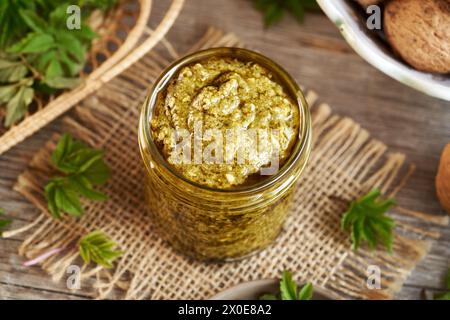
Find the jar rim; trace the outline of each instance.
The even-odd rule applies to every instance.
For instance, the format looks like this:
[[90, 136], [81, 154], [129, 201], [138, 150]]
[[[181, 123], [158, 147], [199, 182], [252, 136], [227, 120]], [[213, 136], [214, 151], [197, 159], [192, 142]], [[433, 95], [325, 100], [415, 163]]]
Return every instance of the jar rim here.
[[[236, 47], [217, 47], [203, 50], [189, 54], [175, 61], [166, 68], [156, 80], [149, 92], [142, 108], [139, 123], [139, 144], [142, 157], [147, 167], [144, 151], [146, 145], [152, 157], [168, 171], [168, 173], [179, 179], [195, 189], [221, 194], [245, 194], [263, 191], [271, 187], [288, 175], [297, 162], [306, 152], [306, 160], [308, 159], [311, 147], [311, 130], [312, 128], [310, 110], [303, 92], [296, 82], [284, 68], [269, 58], [259, 53], [248, 49]], [[150, 125], [153, 111], [156, 105], [158, 94], [165, 89], [172, 78], [184, 67], [193, 63], [213, 57], [222, 57], [230, 57], [245, 61], [254, 61], [266, 68], [274, 74], [278, 81], [283, 81], [282, 86], [289, 89], [290, 95], [297, 104], [299, 111], [299, 117], [300, 121], [298, 137], [290, 155], [287, 160], [276, 173], [254, 184], [224, 189], [214, 188], [194, 182], [185, 177], [167, 162], [154, 141], [152, 137]]]

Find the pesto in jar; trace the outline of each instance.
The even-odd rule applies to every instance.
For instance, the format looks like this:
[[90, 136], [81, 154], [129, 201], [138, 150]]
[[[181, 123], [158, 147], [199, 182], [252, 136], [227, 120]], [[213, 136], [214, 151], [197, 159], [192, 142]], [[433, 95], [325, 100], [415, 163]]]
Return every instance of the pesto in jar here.
[[[243, 61], [229, 57], [214, 57], [183, 67], [174, 77], [158, 98], [154, 114], [151, 120], [151, 132], [154, 140], [167, 162], [190, 181], [216, 189], [225, 189], [253, 183], [257, 179], [261, 179], [260, 170], [270, 165], [275, 149], [280, 166], [287, 160], [297, 140], [299, 132], [299, 114], [298, 105], [275, 80], [273, 74], [257, 63]], [[179, 149], [181, 137], [189, 137], [190, 145], [183, 144]], [[180, 157], [180, 150], [184, 150], [183, 157]], [[201, 150], [199, 159], [197, 150]], [[186, 159], [186, 149], [189, 155]]]
[[[145, 185], [146, 201], [152, 221], [148, 232], [155, 231], [177, 251], [192, 258], [208, 261], [228, 261], [242, 258], [268, 246], [281, 233], [292, 202], [296, 184], [306, 165], [311, 149], [311, 121], [309, 109], [302, 91], [289, 74], [273, 61], [258, 53], [242, 48], [221, 47], [203, 50], [191, 54], [175, 62], [163, 72], [152, 88], [143, 106], [139, 123], [139, 145], [145, 168], [146, 181]], [[301, 205], [301, 199], [296, 199], [296, 205]]]

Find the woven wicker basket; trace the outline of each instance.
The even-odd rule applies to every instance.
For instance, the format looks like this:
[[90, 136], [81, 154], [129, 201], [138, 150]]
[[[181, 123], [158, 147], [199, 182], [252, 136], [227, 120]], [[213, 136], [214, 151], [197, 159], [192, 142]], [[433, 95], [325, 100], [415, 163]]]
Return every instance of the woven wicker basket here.
[[99, 25], [95, 28], [101, 37], [94, 42], [89, 52], [86, 66], [88, 71], [83, 73], [84, 79], [83, 83], [75, 89], [62, 93], [56, 97], [52, 97], [45, 103], [37, 103], [38, 106], [36, 110], [28, 112], [23, 120], [11, 128], [0, 128], [0, 155], [31, 135], [68, 110], [88, 95], [95, 91], [124, 70], [140, 58], [161, 40], [173, 24], [182, 8], [184, 0], [172, 0], [170, 6], [159, 24], [149, 36], [146, 27], [151, 12], [152, 0], [124, 0], [106, 15], [95, 20]]

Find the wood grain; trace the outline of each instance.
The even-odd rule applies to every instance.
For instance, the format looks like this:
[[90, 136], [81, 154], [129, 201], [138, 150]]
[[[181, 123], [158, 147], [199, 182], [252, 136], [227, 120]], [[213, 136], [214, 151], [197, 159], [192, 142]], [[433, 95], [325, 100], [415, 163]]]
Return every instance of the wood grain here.
[[[450, 141], [450, 103], [426, 96], [393, 80], [368, 64], [352, 51], [333, 24], [321, 13], [308, 14], [304, 24], [300, 25], [288, 15], [282, 22], [267, 30], [263, 28], [260, 15], [248, 0], [213, 0], [214, 5], [210, 0], [189, 0], [168, 38], [180, 53], [185, 50], [211, 25], [236, 34], [249, 46], [271, 57], [282, 65], [302, 84], [320, 93], [321, 98], [330, 104], [336, 112], [351, 117], [368, 129], [373, 136], [383, 141], [393, 150], [405, 153], [410, 161], [416, 164], [416, 171], [398, 197], [399, 204], [410, 209], [437, 215], [445, 215], [435, 196], [434, 182], [440, 153], [445, 144]], [[86, 283], [81, 290], [70, 291], [63, 282], [55, 283], [38, 267], [22, 268], [23, 258], [16, 254], [23, 235], [16, 238], [0, 240], [0, 299], [89, 299], [89, 287]], [[22, 172], [33, 155], [60, 125], [59, 119], [0, 157], [0, 204], [14, 220], [13, 228], [22, 226], [35, 217], [38, 211], [12, 189], [18, 174]], [[398, 299], [419, 299], [421, 289], [438, 290], [444, 287], [443, 280], [450, 263], [450, 228], [432, 228], [443, 233], [442, 237], [434, 243], [431, 252], [409, 277]], [[150, 26], [161, 17], [168, 4], [164, 1], [154, 1], [156, 7], [153, 11]]]

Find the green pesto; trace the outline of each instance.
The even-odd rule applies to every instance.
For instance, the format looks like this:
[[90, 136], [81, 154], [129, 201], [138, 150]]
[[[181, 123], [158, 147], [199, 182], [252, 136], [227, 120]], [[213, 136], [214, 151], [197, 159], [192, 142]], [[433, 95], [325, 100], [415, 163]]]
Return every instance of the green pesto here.
[[[299, 111], [297, 103], [292, 100], [270, 72], [256, 62], [246, 62], [235, 59], [215, 57], [184, 67], [171, 81], [164, 92], [159, 97], [151, 123], [151, 130], [153, 138], [167, 162], [189, 180], [212, 188], [225, 189], [241, 185], [251, 184], [262, 168], [270, 165], [273, 152], [277, 150], [280, 167], [289, 156], [298, 137], [299, 125]], [[191, 140], [191, 161], [180, 161], [180, 151], [175, 148], [180, 139], [175, 135], [181, 128], [193, 137], [200, 137], [198, 141], [202, 151], [201, 161], [195, 161], [194, 154], [195, 138]], [[250, 130], [263, 131], [268, 134], [264, 140], [261, 135], [241, 134]], [[203, 154], [212, 155], [208, 157]]]

